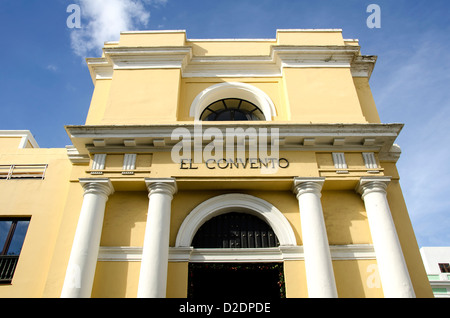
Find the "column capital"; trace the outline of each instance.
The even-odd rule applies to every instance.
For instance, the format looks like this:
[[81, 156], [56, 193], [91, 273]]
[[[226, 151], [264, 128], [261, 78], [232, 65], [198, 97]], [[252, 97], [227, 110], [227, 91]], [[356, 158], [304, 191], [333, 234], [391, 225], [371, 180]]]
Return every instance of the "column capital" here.
[[367, 194], [375, 192], [380, 192], [386, 195], [386, 191], [387, 187], [391, 180], [391, 177], [362, 177], [359, 182], [355, 189], [357, 193], [361, 194], [362, 198], [364, 198]]
[[81, 178], [80, 177], [79, 182], [82, 186], [84, 190], [84, 195], [89, 194], [98, 194], [103, 195], [107, 197], [115, 192], [112, 184], [109, 178]]
[[145, 178], [145, 182], [148, 190], [149, 192], [149, 196], [155, 193], [159, 193], [166, 194], [172, 196], [178, 191], [177, 186], [176, 179], [174, 178]]
[[313, 193], [320, 196], [322, 187], [325, 181], [325, 178], [319, 177], [304, 178], [302, 177], [295, 177], [293, 183], [292, 190], [297, 196], [298, 197], [303, 194], [306, 193]]

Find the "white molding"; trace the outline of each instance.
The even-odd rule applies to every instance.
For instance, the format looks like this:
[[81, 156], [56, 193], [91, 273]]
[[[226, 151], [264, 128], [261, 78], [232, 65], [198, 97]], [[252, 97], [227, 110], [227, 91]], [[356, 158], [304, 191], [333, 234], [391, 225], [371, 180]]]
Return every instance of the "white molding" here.
[[[86, 59], [93, 80], [100, 79], [112, 79], [113, 70], [120, 69], [143, 69], [166, 68], [179, 68], [182, 72], [182, 76], [186, 78], [193, 77], [282, 77], [283, 68], [309, 68], [313, 67], [342, 68], [351, 68], [353, 77], [370, 77], [376, 61], [376, 56], [359, 56], [360, 47], [351, 45], [310, 46], [290, 45], [276, 45], [276, 40], [252, 39], [197, 39], [190, 42], [250, 42], [272, 42], [270, 55], [264, 56], [193, 56], [193, 50], [188, 40], [184, 46], [150, 47], [129, 47], [117, 46], [104, 48], [104, 57]], [[164, 32], [141, 32], [145, 33], [166, 33]], [[327, 30], [317, 30], [322, 32]]]
[[[125, 31], [121, 31], [120, 34], [154, 34], [175, 33], [187, 33], [186, 29], [178, 29], [174, 30], [168, 29], [170, 30], [145, 30]], [[319, 32], [317, 33], [324, 32], [341, 32], [344, 30], [340, 28], [333, 28], [317, 29], [299, 28], [295, 28], [293, 29], [277, 29], [276, 31], [277, 33], [284, 32]], [[204, 39], [207, 41], [224, 40], [222, 39]], [[191, 40], [186, 40], [189, 41], [193, 41]]]
[[355, 46], [274, 46], [271, 55], [273, 59], [279, 66], [281, 70], [284, 68], [306, 68], [319, 67], [350, 68], [352, 61], [359, 52], [359, 47]]
[[357, 73], [355, 70], [355, 76], [367, 76], [368, 72], [373, 70], [374, 63], [366, 62], [365, 57], [355, 58], [355, 56], [359, 51], [359, 47], [354, 46], [279, 46], [272, 46], [270, 55], [266, 56], [204, 56], [200, 57], [194, 56], [186, 65], [182, 72], [183, 77], [212, 77], [216, 76], [225, 77], [281, 77], [283, 73], [283, 68], [316, 68], [320, 67], [335, 68], [353, 68], [353, 61], [355, 61], [355, 67], [357, 67]]
[[205, 222], [214, 217], [229, 212], [239, 212], [252, 214], [262, 219], [271, 227], [278, 239], [281, 246], [295, 246], [297, 245], [294, 231], [285, 217], [277, 208], [268, 202], [259, 198], [245, 194], [236, 193], [230, 194], [220, 195], [209, 199], [203, 202], [193, 209], [185, 219], [179, 229], [176, 240], [175, 247], [190, 247], [193, 239], [197, 231]]
[[[131, 152], [136, 153], [154, 151], [170, 151], [181, 140], [172, 138], [173, 129], [181, 128], [187, 132], [191, 138], [190, 142], [185, 138], [186, 142], [192, 143], [198, 138], [204, 147], [212, 141], [194, 137], [212, 127], [220, 129], [221, 133], [226, 137], [226, 129], [246, 129], [251, 127], [257, 130], [262, 129], [272, 130], [278, 129], [278, 137], [282, 141], [279, 146], [280, 151], [311, 151], [344, 152], [349, 151], [376, 152], [380, 161], [393, 161], [398, 159], [401, 153], [398, 147], [394, 145], [395, 140], [403, 128], [403, 124], [298, 124], [256, 121], [254, 122], [237, 122], [221, 124], [220, 122], [201, 122], [200, 126], [198, 122], [180, 123], [173, 125], [110, 125], [86, 126], [65, 126], [66, 130], [74, 146], [78, 151], [77, 156], [84, 156], [88, 154], [103, 153], [118, 153]], [[136, 147], [124, 147], [124, 140], [129, 140], [131, 138], [135, 139]], [[93, 147], [94, 140], [102, 139], [106, 142], [104, 147]], [[335, 145], [335, 138], [346, 138], [343, 145]], [[164, 148], [153, 144], [153, 140], [164, 141]], [[363, 142], [369, 138], [374, 139], [373, 143], [369, 145]]]
[[[279, 246], [281, 247], [269, 248], [231, 249], [195, 249], [191, 247], [171, 247], [169, 250], [169, 261], [174, 262], [267, 262], [293, 260], [304, 260], [303, 246]], [[352, 244], [348, 245], [330, 245], [330, 252], [333, 260], [337, 261], [342, 260], [372, 260], [376, 259], [374, 250], [372, 244]], [[142, 258], [142, 247], [123, 247], [125, 246], [110, 247], [100, 246], [98, 261], [109, 262], [140, 262]]]
[[316, 32], [320, 33], [321, 32], [341, 32], [344, 30], [339, 28], [334, 28], [316, 29], [305, 29], [299, 28], [301, 29], [297, 29], [293, 28], [295, 29], [277, 29], [278, 34], [280, 32]]
[[89, 71], [93, 82], [95, 83], [96, 80], [111, 79], [112, 79], [113, 73], [113, 68], [110, 62], [105, 58], [87, 58], [86, 61], [89, 67]]
[[401, 149], [399, 145], [395, 144], [394, 144], [390, 147], [389, 151], [384, 151], [379, 153], [378, 157], [380, 161], [387, 162], [397, 162], [401, 155]]
[[93, 159], [92, 166], [92, 170], [102, 170], [105, 168], [106, 154], [95, 154]]
[[264, 115], [266, 121], [271, 121], [273, 116], [276, 116], [276, 110], [272, 101], [268, 95], [257, 87], [246, 83], [234, 82], [227, 82], [213, 85], [207, 88], [197, 95], [191, 105], [189, 115], [194, 118], [195, 121], [199, 121], [201, 114], [205, 108], [215, 101], [227, 98], [240, 98], [248, 101], [259, 107]]
[[186, 30], [182, 29], [178, 30], [145, 30], [127, 31], [121, 31], [120, 34], [155, 34], [174, 33], [186, 33]]
[[374, 68], [377, 60], [377, 56], [357, 56], [352, 62], [351, 69], [351, 73], [353, 77], [365, 77], [370, 78]]
[[33, 148], [39, 148], [39, 146], [31, 132], [28, 130], [0, 130], [0, 138], [3, 137], [11, 137], [16, 138], [14, 137], [22, 138], [20, 143], [18, 147], [18, 149], [25, 149], [29, 141]]
[[131, 174], [133, 173], [132, 170], [135, 170], [136, 166], [136, 162], [137, 154], [130, 154], [126, 153], [125, 155], [124, 153], [123, 166], [122, 170], [123, 170], [122, 174]]
[[72, 145], [67, 145], [66, 147], [67, 155], [70, 161], [74, 164], [85, 164], [90, 162], [90, 158], [89, 155], [85, 154], [80, 154], [78, 150]]
[[202, 57], [193, 57], [183, 70], [183, 78], [208, 77], [281, 77], [282, 73], [280, 68], [270, 57], [258, 56], [235, 56], [227, 57], [206, 56]]
[[197, 39], [193, 38], [195, 39], [187, 39], [186, 42], [275, 42], [278, 40], [275, 38], [226, 38], [221, 38], [201, 39]]
[[[251, 248], [247, 249], [193, 249], [189, 261], [194, 263], [213, 262], [227, 263], [228, 262], [265, 262], [284, 261], [285, 257], [283, 252], [283, 248]], [[294, 247], [291, 247], [289, 251], [289, 259], [302, 259], [303, 248], [298, 246]], [[296, 256], [292, 256], [295, 252]]]
[[379, 168], [375, 158], [375, 156], [373, 152], [369, 152], [369, 153], [364, 152], [362, 153], [365, 164], [365, 167], [368, 169], [377, 169]]
[[346, 245], [330, 245], [330, 249], [331, 255], [333, 260], [351, 260], [355, 259], [362, 260], [367, 260], [376, 259], [374, 248], [372, 244], [350, 244]]
[[172, 68], [184, 69], [185, 66], [192, 56], [192, 48], [188, 47], [112, 47], [110, 48], [105, 48], [104, 53], [107, 59], [115, 70], [118, 69], [149, 69]]
[[348, 173], [348, 168], [345, 157], [345, 154], [342, 152], [336, 153], [338, 152], [333, 152], [332, 154], [334, 165], [337, 170], [337, 173]]

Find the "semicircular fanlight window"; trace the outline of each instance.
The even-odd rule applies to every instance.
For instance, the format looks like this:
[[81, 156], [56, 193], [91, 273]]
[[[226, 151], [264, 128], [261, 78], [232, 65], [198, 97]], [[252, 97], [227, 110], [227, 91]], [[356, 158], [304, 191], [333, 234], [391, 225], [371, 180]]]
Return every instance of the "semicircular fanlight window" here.
[[262, 120], [264, 116], [261, 110], [257, 106], [250, 102], [242, 99], [232, 98], [228, 98], [219, 100], [211, 104], [204, 109], [200, 117], [201, 121], [255, 121]]
[[263, 220], [251, 214], [231, 212], [214, 217], [202, 225], [197, 232], [192, 242], [193, 248], [260, 248], [275, 247], [279, 246], [279, 242], [271, 227]]

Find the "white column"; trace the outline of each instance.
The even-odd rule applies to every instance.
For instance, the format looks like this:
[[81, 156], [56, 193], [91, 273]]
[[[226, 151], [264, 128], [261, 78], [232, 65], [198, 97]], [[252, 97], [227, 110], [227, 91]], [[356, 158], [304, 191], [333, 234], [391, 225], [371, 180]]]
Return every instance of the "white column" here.
[[386, 189], [390, 181], [390, 177], [362, 177], [356, 191], [361, 194], [364, 201], [375, 251], [382, 286], [385, 297], [390, 298], [400, 297], [401, 298], [410, 298], [415, 297], [415, 295], [401, 247], [386, 196]]
[[307, 279], [308, 296], [312, 298], [333, 298], [337, 297], [337, 293], [331, 257], [320, 198], [321, 198], [321, 189], [325, 179], [323, 178], [294, 178], [294, 185], [293, 190], [297, 197], [299, 204], [305, 263]]
[[110, 194], [114, 192], [113, 187], [109, 179], [80, 179], [79, 181], [84, 190], [84, 197], [74, 239], [61, 295], [62, 298], [90, 298], [91, 294], [94, 278], [97, 261], [106, 203]]
[[149, 193], [149, 202], [147, 222], [145, 233], [137, 297], [141, 298], [165, 298], [166, 294], [169, 242], [171, 203], [173, 196], [176, 192], [177, 188], [175, 179], [170, 178], [168, 179], [147, 179], [145, 180]]

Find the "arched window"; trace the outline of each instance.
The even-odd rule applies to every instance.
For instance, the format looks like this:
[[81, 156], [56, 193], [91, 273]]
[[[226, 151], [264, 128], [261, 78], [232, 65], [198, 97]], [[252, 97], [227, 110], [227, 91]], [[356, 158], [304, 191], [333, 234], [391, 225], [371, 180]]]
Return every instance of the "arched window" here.
[[254, 104], [248, 101], [242, 99], [234, 98], [229, 98], [216, 101], [212, 103], [205, 108], [199, 118], [203, 121], [248, 121], [263, 120], [264, 116], [261, 110]]
[[256, 216], [244, 213], [237, 213], [231, 212], [214, 217], [202, 225], [194, 237], [192, 244], [194, 248], [260, 248], [275, 247], [279, 246], [278, 239], [269, 225], [265, 222]]
[[261, 199], [250, 195], [237, 193], [231, 193], [213, 197], [203, 202], [193, 209], [185, 219], [181, 225], [176, 238], [175, 247], [179, 248], [186, 247], [191, 247], [193, 239], [202, 225], [214, 218], [224, 214], [238, 212], [238, 213], [249, 214], [265, 222], [275, 234], [279, 242], [279, 247], [297, 246], [295, 234], [290, 224], [282, 213], [274, 206], [270, 203]]
[[[230, 103], [236, 109], [240, 100], [244, 101], [242, 106], [241, 104], [242, 111], [224, 111], [218, 119], [213, 120], [223, 120], [219, 118], [232, 118], [230, 117], [234, 116], [235, 120], [256, 120], [271, 121], [276, 114], [276, 110], [274, 105], [270, 98], [266, 93], [252, 85], [246, 83], [232, 82], [226, 82], [210, 86], [198, 94], [192, 103], [190, 109], [189, 114], [196, 121], [207, 120], [211, 120], [208, 116], [214, 112], [204, 110], [213, 105], [218, 108], [218, 102], [223, 103], [220, 107], [224, 108], [223, 99], [227, 104]], [[256, 107], [251, 116], [252, 119], [246, 119], [247, 115]], [[242, 108], [243, 105], [248, 107], [248, 109]], [[210, 116], [214, 118], [217, 116]]]

